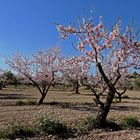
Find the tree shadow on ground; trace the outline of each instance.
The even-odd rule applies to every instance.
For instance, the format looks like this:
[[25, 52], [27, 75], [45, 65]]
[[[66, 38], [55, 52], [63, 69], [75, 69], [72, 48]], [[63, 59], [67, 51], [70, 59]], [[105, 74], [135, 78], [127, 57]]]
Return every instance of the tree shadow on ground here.
[[[44, 104], [53, 106], [60, 107], [64, 109], [68, 108], [71, 109], [79, 111], [89, 112], [93, 112], [98, 111], [98, 106], [93, 103], [77, 103], [61, 102], [51, 102], [47, 103], [44, 103]], [[110, 110], [121, 111], [132, 111], [137, 110], [138, 112], [139, 108], [140, 107], [132, 106], [126, 106], [118, 104], [117, 106], [117, 104], [113, 104]]]
[[122, 112], [127, 111], [132, 111], [137, 110], [138, 112], [138, 109], [140, 113], [140, 108], [135, 106], [130, 106], [118, 105], [119, 106], [115, 105], [112, 105], [110, 110], [120, 111], [124, 111]]
[[95, 97], [94, 94], [90, 93], [83, 93], [80, 95], [88, 96]]
[[93, 104], [95, 103], [77, 103], [63, 102], [51, 102], [47, 103], [44, 103], [44, 104], [53, 106], [60, 107], [64, 109], [68, 108], [71, 109], [81, 111], [93, 112], [97, 111], [97, 107]]
[[140, 97], [130, 97], [130, 99], [135, 100], [140, 100]]
[[26, 96], [23, 94], [9, 93], [11, 94], [0, 94], [0, 99], [9, 99], [7, 100], [13, 99], [11, 100], [16, 99], [27, 99], [27, 94]]

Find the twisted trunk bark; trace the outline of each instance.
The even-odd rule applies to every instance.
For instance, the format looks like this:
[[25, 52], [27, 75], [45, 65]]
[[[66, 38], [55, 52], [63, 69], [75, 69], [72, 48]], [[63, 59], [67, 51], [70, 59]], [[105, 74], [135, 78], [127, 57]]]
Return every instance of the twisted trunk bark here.
[[77, 79], [75, 85], [74, 83], [74, 88], [75, 94], [80, 94], [79, 90], [80, 84], [79, 86], [79, 81]]
[[4, 82], [0, 81], [0, 90], [2, 90], [3, 83]]
[[115, 93], [114, 91], [109, 91], [107, 97], [105, 104], [99, 107], [98, 113], [96, 117], [96, 119], [98, 126], [102, 128], [106, 127], [106, 119], [108, 114], [113, 100]]
[[43, 102], [51, 86], [53, 81], [54, 81], [54, 78], [53, 78], [47, 88], [46, 85], [43, 86], [43, 90], [39, 89], [41, 88], [39, 86], [38, 88], [42, 96], [41, 97], [37, 105], [39, 105], [43, 104]]
[[[109, 90], [107, 96], [105, 103], [102, 104], [104, 105], [100, 105], [96, 119], [97, 123], [99, 127], [106, 127], [106, 119], [110, 109], [110, 107], [114, 98], [114, 97], [116, 90], [114, 85], [116, 85], [111, 83], [111, 82], [105, 74], [100, 63], [97, 63], [97, 66], [99, 71], [108, 87]], [[120, 77], [120, 74], [117, 78], [116, 83]]]
[[44, 104], [43, 103], [43, 102], [45, 98], [47, 93], [43, 94], [42, 95], [42, 96], [37, 104], [38, 105]]

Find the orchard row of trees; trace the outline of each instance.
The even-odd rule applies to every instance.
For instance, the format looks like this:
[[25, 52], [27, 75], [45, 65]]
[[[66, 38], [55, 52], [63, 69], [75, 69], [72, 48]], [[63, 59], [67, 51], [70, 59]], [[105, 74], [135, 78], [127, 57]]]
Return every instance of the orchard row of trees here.
[[[92, 68], [92, 63], [88, 61], [87, 57], [81, 56], [66, 58], [61, 55], [60, 54], [60, 48], [54, 48], [49, 50], [48, 50], [44, 53], [43, 51], [39, 51], [36, 55], [34, 55], [31, 57], [27, 57], [27, 55], [25, 55], [17, 53], [11, 58], [10, 59], [6, 59], [5, 61], [12, 69], [16, 70], [17, 74], [16, 75], [14, 74], [10, 71], [3, 71], [1, 70], [0, 78], [1, 84], [0, 84], [1, 89], [7, 85], [5, 84], [11, 84], [16, 86], [19, 84], [33, 85], [38, 89], [41, 96], [40, 100], [38, 103], [38, 105], [43, 103], [43, 101], [51, 86], [53, 85], [68, 86], [72, 86], [74, 90], [75, 94], [80, 94], [79, 89], [80, 85], [84, 85], [85, 86], [93, 92], [98, 99], [100, 98], [107, 89], [107, 88], [102, 78], [99, 74], [97, 71], [97, 73], [93, 75], [90, 73]], [[115, 91], [118, 96], [120, 101], [121, 101], [121, 97], [123, 93], [124, 94], [126, 90], [127, 84], [129, 84], [131, 79], [129, 74], [127, 77], [122, 77], [116, 85], [116, 89], [123, 91], [121, 92]], [[136, 73], [135, 74], [130, 76], [134, 77], [132, 76], [137, 77]], [[96, 98], [95, 97], [96, 101], [96, 104], [98, 102]], [[98, 91], [100, 93], [95, 93]]]
[[[77, 37], [78, 41], [76, 49], [81, 52], [81, 56], [66, 58], [60, 55], [60, 48], [55, 48], [44, 51], [38, 51], [38, 53], [31, 56], [29, 56], [26, 54], [17, 53], [10, 58], [6, 58], [5, 61], [11, 68], [17, 72], [19, 76], [27, 82], [32, 82], [36, 87], [41, 95], [41, 97], [38, 104], [42, 104], [45, 97], [49, 90], [51, 85], [55, 83], [65, 83], [70, 82], [73, 84], [76, 93], [79, 93], [79, 85], [81, 84], [88, 87], [93, 93], [95, 97], [94, 102], [99, 106], [99, 110], [96, 119], [100, 127], [104, 127], [106, 123], [106, 119], [110, 109], [113, 100], [116, 94], [120, 97], [125, 93], [126, 89], [125, 84], [129, 76], [131, 70], [136, 69], [140, 69], [140, 44], [138, 40], [137, 34], [132, 26], [127, 26], [126, 30], [123, 32], [120, 20], [113, 26], [111, 30], [107, 30], [104, 25], [101, 16], [98, 24], [96, 25], [93, 21], [92, 17], [88, 18], [90, 19], [83, 18], [83, 20], [78, 22], [78, 27], [69, 26], [67, 27], [58, 24], [57, 27], [58, 31], [60, 32], [61, 38], [66, 39], [70, 35]], [[106, 97], [105, 102], [103, 102], [100, 97], [105, 93]], [[122, 88], [122, 92], [119, 92], [118, 88]], [[91, 73], [92, 69], [96, 72], [93, 72]]]
[[23, 79], [21, 80], [25, 83], [32, 83], [38, 90], [41, 95], [41, 97], [38, 103], [38, 105], [42, 104], [51, 86], [52, 85], [56, 84], [60, 84], [62, 85], [71, 83], [73, 85], [76, 94], [79, 94], [79, 89], [80, 81], [83, 77], [87, 77], [89, 72], [89, 64], [85, 57], [81, 56], [77, 57], [66, 58], [61, 56], [60, 53], [60, 49], [58, 48], [51, 48], [53, 49], [47, 50], [44, 53], [43, 51], [39, 51], [38, 53], [31, 56], [24, 55], [20, 53], [16, 53], [12, 58], [5, 59], [5, 61], [11, 68], [17, 72], [18, 78], [19, 79]]

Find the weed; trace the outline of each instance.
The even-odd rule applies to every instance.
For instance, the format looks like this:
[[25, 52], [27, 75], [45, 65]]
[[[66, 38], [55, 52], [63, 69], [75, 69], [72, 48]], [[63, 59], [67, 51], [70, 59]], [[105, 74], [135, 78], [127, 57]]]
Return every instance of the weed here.
[[54, 135], [63, 135], [63, 136], [68, 134], [68, 130], [67, 126], [58, 120], [53, 119], [45, 116], [46, 117], [43, 117], [39, 118], [35, 126], [36, 130], [38, 133], [43, 133], [41, 132]]
[[124, 118], [123, 118], [120, 123], [120, 126], [121, 124], [122, 128], [127, 129], [131, 129], [135, 128], [140, 127], [140, 123], [137, 118], [129, 116]]
[[18, 137], [22, 137], [20, 138], [25, 137], [32, 137], [35, 133], [34, 134], [34, 129], [31, 127], [23, 126], [17, 123], [12, 122], [9, 124], [4, 128], [0, 130], [0, 138], [3, 138], [14, 139]]

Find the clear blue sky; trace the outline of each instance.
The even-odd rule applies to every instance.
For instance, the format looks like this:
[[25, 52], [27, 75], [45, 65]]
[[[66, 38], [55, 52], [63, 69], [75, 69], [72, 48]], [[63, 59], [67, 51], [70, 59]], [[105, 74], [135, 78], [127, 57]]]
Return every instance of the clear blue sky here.
[[94, 17], [96, 22], [101, 14], [102, 14], [104, 23], [108, 26], [116, 21], [120, 16], [124, 26], [130, 23], [133, 18], [137, 28], [140, 29], [140, 0], [0, 0], [0, 67], [4, 67], [4, 63], [2, 62], [2, 58], [6, 55], [10, 55], [18, 50], [23, 52], [31, 53], [36, 52], [40, 48], [44, 49], [49, 47], [53, 47], [57, 45], [60, 45], [64, 54], [67, 55], [75, 54], [76, 52], [71, 46], [71, 40], [66, 41], [59, 39], [59, 34], [55, 27], [55, 22], [62, 24], [67, 25], [71, 22], [73, 23], [77, 21], [78, 16], [82, 16], [84, 13], [84, 8], [87, 16], [89, 14], [91, 9], [94, 8]]

